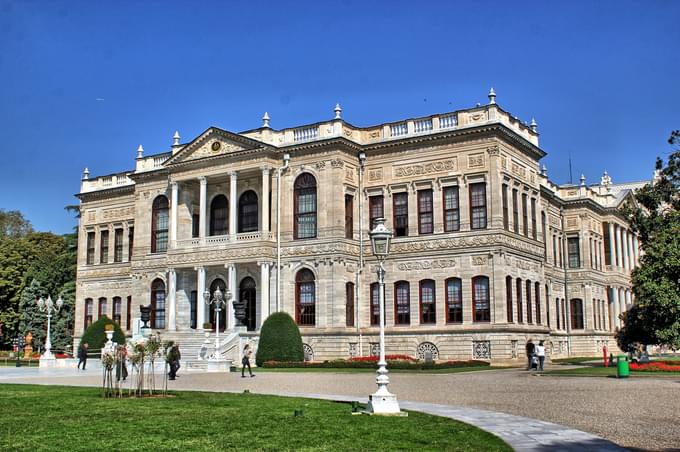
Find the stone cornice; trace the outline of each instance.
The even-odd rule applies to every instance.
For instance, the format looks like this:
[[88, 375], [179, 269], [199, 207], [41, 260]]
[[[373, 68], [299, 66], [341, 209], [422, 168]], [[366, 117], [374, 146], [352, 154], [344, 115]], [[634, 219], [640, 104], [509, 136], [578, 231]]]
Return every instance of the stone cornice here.
[[80, 193], [73, 195], [83, 202], [87, 202], [97, 200], [109, 198], [116, 197], [129, 194], [133, 194], [135, 191], [135, 185], [123, 185], [125, 186], [114, 187], [90, 192]]

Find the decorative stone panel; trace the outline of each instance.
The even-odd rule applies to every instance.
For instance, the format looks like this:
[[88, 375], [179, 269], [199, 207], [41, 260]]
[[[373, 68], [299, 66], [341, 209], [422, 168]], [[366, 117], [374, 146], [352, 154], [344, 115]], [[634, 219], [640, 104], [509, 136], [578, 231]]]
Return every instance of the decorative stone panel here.
[[311, 346], [307, 344], [303, 343], [304, 361], [313, 361], [314, 359], [314, 352]]
[[473, 341], [473, 359], [491, 359], [491, 341]]
[[419, 360], [426, 360], [427, 354], [433, 360], [439, 360], [439, 352], [437, 347], [433, 343], [429, 342], [424, 342], [418, 345], [416, 355]]

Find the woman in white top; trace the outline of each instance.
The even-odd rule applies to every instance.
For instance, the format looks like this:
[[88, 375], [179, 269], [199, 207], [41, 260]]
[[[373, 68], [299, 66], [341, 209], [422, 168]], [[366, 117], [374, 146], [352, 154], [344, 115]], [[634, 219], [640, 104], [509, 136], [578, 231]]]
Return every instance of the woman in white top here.
[[544, 341], [541, 340], [537, 346], [535, 348], [535, 353], [538, 358], [539, 362], [539, 371], [543, 371], [544, 364], [545, 358], [545, 352]]

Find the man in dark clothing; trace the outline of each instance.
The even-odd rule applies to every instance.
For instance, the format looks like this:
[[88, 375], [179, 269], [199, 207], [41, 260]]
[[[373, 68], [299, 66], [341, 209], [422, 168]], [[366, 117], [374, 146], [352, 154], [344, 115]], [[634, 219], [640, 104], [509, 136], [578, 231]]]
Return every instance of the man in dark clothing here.
[[82, 363], [82, 370], [85, 370], [87, 358], [88, 348], [88, 343], [84, 343], [79, 346], [78, 351], [78, 357], [79, 361], [77, 366], [79, 370], [81, 365]]
[[531, 338], [527, 341], [526, 348], [526, 353], [528, 361], [527, 362], [527, 369], [525, 370], [530, 370], [532, 367], [532, 359], [535, 352], [535, 343], [534, 345]]
[[177, 372], [180, 367], [180, 363], [181, 355], [178, 344], [173, 345], [168, 353], [168, 361], [170, 369], [169, 376], [169, 380], [175, 380], [177, 376]]

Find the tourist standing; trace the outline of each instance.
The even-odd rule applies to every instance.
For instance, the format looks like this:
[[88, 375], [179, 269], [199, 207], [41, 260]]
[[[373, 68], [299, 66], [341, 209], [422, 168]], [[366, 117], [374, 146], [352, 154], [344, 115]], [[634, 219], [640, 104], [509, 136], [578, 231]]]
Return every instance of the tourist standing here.
[[535, 344], [533, 343], [531, 337], [527, 342], [526, 346], [527, 364], [527, 369], [525, 370], [531, 370], [532, 366], [532, 359], [534, 355], [535, 351]]
[[536, 347], [535, 346], [535, 351], [536, 355], [538, 358], [539, 362], [538, 369], [539, 371], [543, 371], [544, 367], [545, 355], [545, 351], [544, 342], [542, 339]]
[[248, 370], [251, 378], [255, 376], [252, 372], [252, 371], [250, 363], [250, 359], [252, 355], [252, 350], [249, 345], [250, 344], [246, 344], [243, 351], [242, 366], [242, 378], [245, 378], [245, 374], [244, 376], [246, 365], [248, 368]]
[[180, 363], [181, 355], [179, 348], [179, 344], [174, 344], [170, 349], [168, 353], [167, 360], [170, 368], [170, 372], [168, 374], [170, 380], [175, 380], [177, 376], [177, 372], [180, 367]]
[[85, 370], [86, 366], [87, 357], [88, 349], [89, 346], [88, 343], [83, 343], [79, 346], [78, 351], [78, 357], [79, 361], [77, 366], [79, 370], [81, 365], [82, 363], [82, 370]]

